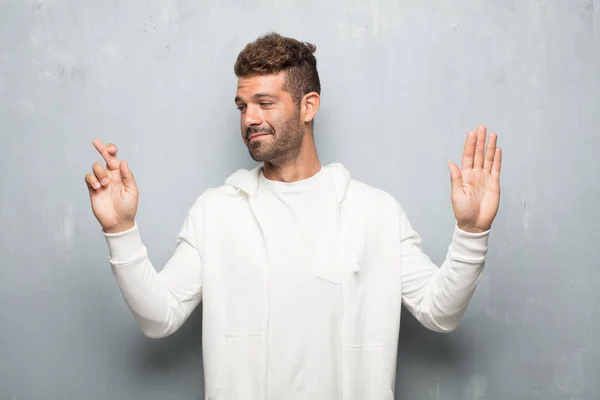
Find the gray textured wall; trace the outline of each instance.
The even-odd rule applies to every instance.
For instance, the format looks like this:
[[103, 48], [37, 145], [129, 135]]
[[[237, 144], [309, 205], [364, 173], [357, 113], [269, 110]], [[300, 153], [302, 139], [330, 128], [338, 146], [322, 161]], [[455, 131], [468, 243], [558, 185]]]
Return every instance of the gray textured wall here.
[[600, 398], [600, 265], [596, 249], [599, 238], [600, 0], [478, 0], [401, 2], [392, 0], [269, 1], [107, 0], [1, 0], [0, 5], [0, 361], [0, 399], [202, 399], [203, 393], [199, 311], [176, 335], [157, 341], [145, 339], [135, 325], [110, 274], [105, 243], [91, 211], [83, 176], [99, 158], [90, 142], [95, 138], [116, 142], [136, 175], [142, 193], [138, 220], [154, 263], [160, 267], [169, 257], [188, 206], [205, 187], [219, 185], [234, 169], [253, 166], [238, 135], [238, 116], [233, 103], [236, 82], [231, 68], [241, 46], [270, 29], [315, 43], [323, 86], [322, 106], [316, 126], [322, 162], [344, 162], [357, 178], [391, 192], [402, 202], [434, 261], [442, 261], [452, 233], [453, 215], [450, 207], [448, 161], [459, 162], [465, 133], [482, 122], [498, 133], [504, 152], [501, 205], [491, 239], [487, 269], [462, 325], [453, 335], [431, 334], [408, 317], [403, 320], [396, 391], [398, 399], [473, 400], [596, 400]]

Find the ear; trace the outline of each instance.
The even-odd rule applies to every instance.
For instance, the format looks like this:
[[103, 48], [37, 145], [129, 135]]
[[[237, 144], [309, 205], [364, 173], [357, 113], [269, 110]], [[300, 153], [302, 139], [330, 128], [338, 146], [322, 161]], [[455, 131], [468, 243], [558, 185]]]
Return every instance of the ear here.
[[304, 123], [308, 123], [312, 122], [319, 108], [320, 104], [320, 95], [315, 92], [310, 92], [303, 97], [301, 101], [301, 118]]

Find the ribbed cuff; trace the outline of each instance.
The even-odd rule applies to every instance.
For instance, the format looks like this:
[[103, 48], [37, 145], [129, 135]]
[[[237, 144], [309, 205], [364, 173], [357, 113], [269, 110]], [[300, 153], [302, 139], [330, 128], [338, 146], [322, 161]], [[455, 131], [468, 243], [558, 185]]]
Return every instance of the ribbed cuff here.
[[109, 261], [114, 264], [123, 264], [131, 262], [145, 255], [146, 250], [142, 242], [137, 223], [135, 223], [133, 227], [125, 231], [117, 233], [107, 233], [102, 231], [108, 246], [109, 254]]
[[480, 262], [484, 260], [487, 254], [488, 246], [488, 240], [491, 229], [480, 233], [475, 233], [467, 232], [459, 228], [457, 224], [455, 226], [452, 242], [449, 249], [453, 257], [454, 258], [469, 262]]

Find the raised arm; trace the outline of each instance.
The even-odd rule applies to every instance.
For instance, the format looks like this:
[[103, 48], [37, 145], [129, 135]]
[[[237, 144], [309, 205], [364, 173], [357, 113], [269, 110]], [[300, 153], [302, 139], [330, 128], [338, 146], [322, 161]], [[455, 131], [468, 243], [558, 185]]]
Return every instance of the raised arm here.
[[177, 239], [177, 246], [173, 255], [158, 274], [149, 259], [147, 249], [143, 244], [135, 218], [138, 202], [138, 189], [132, 174], [125, 161], [118, 161], [116, 157], [117, 149], [113, 144], [106, 146], [97, 139], [93, 144], [106, 161], [106, 167], [97, 162], [92, 166], [93, 174], [87, 174], [86, 179], [93, 211], [100, 224], [109, 249], [109, 259], [113, 273], [125, 300], [141, 329], [147, 337], [158, 338], [171, 334], [181, 326], [201, 300], [201, 258], [197, 245], [198, 240], [196, 202], [190, 208]]
[[481, 276], [485, 261], [489, 233], [499, 205], [500, 187], [499, 180], [502, 154], [500, 148], [496, 147], [497, 136], [492, 134], [486, 149], [486, 128], [482, 126], [475, 131], [469, 133], [465, 142], [461, 170], [453, 163], [449, 163], [451, 178], [451, 196], [456, 222], [451, 243], [445, 260], [439, 269], [422, 250], [421, 237], [412, 227], [404, 211], [398, 206], [401, 234], [401, 240], [403, 292], [403, 302], [420, 323], [432, 330], [446, 332], [456, 329], [464, 314]]

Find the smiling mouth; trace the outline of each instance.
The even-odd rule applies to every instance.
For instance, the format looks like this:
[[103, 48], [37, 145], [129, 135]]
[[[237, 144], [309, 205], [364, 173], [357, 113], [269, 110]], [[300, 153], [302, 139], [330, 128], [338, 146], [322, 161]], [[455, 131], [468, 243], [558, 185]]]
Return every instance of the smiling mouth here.
[[250, 141], [256, 138], [264, 136], [271, 135], [268, 133], [254, 133], [248, 136], [248, 141]]

